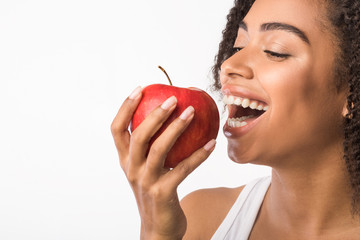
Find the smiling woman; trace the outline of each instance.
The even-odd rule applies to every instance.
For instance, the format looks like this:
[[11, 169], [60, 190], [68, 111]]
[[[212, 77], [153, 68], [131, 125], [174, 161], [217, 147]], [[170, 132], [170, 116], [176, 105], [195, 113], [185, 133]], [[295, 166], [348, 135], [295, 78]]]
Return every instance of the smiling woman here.
[[[355, 239], [359, 236], [360, 224], [358, 220], [360, 201], [360, 153], [358, 145], [360, 139], [359, 112], [359, 84], [360, 79], [359, 52], [360, 27], [359, 18], [359, 2], [349, 1], [281, 1], [259, 0], [257, 1], [236, 1], [235, 7], [231, 10], [213, 71], [215, 80], [214, 88], [220, 91], [228, 98], [245, 97], [247, 91], [253, 93], [269, 105], [269, 110], [258, 119], [251, 130], [235, 126], [230, 119], [224, 129], [229, 143], [228, 150], [230, 156], [235, 162], [264, 164], [273, 167], [272, 179], [253, 227], [249, 233], [250, 239], [315, 239], [326, 236], [324, 239]], [[220, 233], [225, 227], [227, 217], [213, 239], [223, 239]], [[229, 120], [233, 114], [232, 105], [224, 101], [229, 107]], [[273, 234], [264, 236], [267, 231]], [[248, 239], [244, 236], [235, 239]], [[341, 220], [336, 215], [344, 216]], [[281, 227], [275, 222], [282, 222]]]
[[[360, 2], [327, 0], [258, 0], [254, 1], [236, 0], [228, 16], [228, 20], [213, 70], [214, 76], [214, 89], [221, 92], [229, 114], [224, 127], [224, 133], [228, 141], [228, 155], [235, 163], [250, 163], [271, 166], [272, 176], [255, 180], [244, 186], [232, 189], [221, 188], [201, 190], [191, 193], [179, 202], [176, 191], [178, 184], [203, 161], [209, 156], [214, 146], [208, 144], [197, 151], [172, 171], [161, 169], [151, 171], [145, 165], [154, 162], [160, 162], [165, 158], [167, 150], [149, 149], [155, 153], [151, 159], [131, 149], [145, 149], [152, 127], [168, 118], [171, 110], [158, 108], [141, 127], [142, 131], [129, 135], [126, 130], [132, 114], [141, 98], [141, 93], [132, 94], [124, 103], [114, 121], [112, 129], [123, 167], [136, 196], [142, 221], [141, 235], [143, 239], [244, 239], [328, 239], [357, 239], [360, 234], [360, 85]], [[180, 134], [191, 119], [170, 126], [171, 130]], [[169, 148], [165, 135], [157, 144]], [[170, 181], [176, 182], [170, 186], [164, 183]]]

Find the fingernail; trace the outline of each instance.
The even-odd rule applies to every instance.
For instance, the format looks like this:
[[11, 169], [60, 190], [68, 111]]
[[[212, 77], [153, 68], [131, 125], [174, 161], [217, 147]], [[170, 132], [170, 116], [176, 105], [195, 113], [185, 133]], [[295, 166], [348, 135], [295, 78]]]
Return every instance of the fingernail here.
[[169, 98], [164, 102], [163, 103], [161, 106], [162, 109], [164, 110], [168, 110], [172, 107], [177, 103], [177, 100], [175, 96], [173, 96]]
[[129, 98], [133, 100], [138, 98], [141, 94], [142, 90], [142, 87], [138, 86], [137, 88], [133, 90], [133, 91], [129, 96]]
[[209, 141], [204, 147], [205, 150], [209, 152], [210, 151], [212, 151], [215, 146], [216, 142], [216, 141], [217, 140], [213, 139]]
[[195, 110], [194, 109], [192, 106], [189, 106], [189, 107], [185, 109], [182, 113], [179, 118], [183, 120], [186, 120], [193, 116]]

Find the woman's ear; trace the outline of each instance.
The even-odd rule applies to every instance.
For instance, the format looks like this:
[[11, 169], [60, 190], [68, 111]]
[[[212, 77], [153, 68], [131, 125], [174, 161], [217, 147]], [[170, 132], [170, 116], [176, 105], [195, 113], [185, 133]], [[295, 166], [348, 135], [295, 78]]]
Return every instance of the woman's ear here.
[[346, 101], [343, 107], [342, 114], [342, 115], [345, 119], [348, 113], [347, 105], [347, 101]]
[[[351, 111], [349, 114], [348, 106], [348, 102], [346, 101], [343, 107], [342, 114], [343, 117], [345, 118], [352, 119], [352, 116]], [[350, 107], [352, 108], [354, 105], [352, 102]]]
[[349, 102], [348, 95], [349, 97], [349, 92], [345, 87], [343, 92], [342, 90], [341, 98], [343, 98], [339, 101], [343, 101], [342, 117], [343, 116], [345, 118], [350, 118], [349, 113], [348, 106]]

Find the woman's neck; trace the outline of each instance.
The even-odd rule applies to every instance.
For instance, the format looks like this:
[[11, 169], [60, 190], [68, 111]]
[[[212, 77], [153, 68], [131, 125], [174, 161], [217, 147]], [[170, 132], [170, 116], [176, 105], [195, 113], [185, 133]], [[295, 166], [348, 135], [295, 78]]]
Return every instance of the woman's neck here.
[[[359, 225], [359, 221], [355, 222], [351, 215], [351, 190], [349, 185], [345, 167], [345, 162], [341, 158], [341, 154], [335, 154], [334, 152], [327, 154], [322, 153], [304, 160], [290, 159], [301, 164], [295, 164], [291, 167], [277, 168], [273, 168], [272, 178], [272, 182], [263, 204], [262, 211], [269, 222], [279, 225], [285, 231], [310, 236], [318, 236], [335, 231], [344, 231]], [[282, 161], [290, 161], [289, 159]]]

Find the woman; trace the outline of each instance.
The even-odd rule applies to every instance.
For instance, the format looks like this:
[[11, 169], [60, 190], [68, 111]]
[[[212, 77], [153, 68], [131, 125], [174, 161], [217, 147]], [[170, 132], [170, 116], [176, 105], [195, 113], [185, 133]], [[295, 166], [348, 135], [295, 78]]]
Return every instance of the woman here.
[[[325, 239], [360, 239], [359, 207], [360, 199], [360, 123], [359, 118], [360, 104], [360, 1], [315, 0], [259, 0], [253, 1], [237, 0], [229, 15], [214, 69], [215, 87], [222, 92], [229, 111], [229, 118], [223, 130], [228, 140], [228, 154], [233, 161], [240, 163], [251, 163], [272, 166], [272, 178], [258, 179], [244, 187], [232, 189], [221, 189], [200, 190], [190, 194], [179, 203], [176, 191], [178, 184], [210, 155], [216, 141], [211, 141], [171, 171], [161, 168], [167, 152], [175, 140], [187, 126], [193, 117], [193, 110], [190, 106], [152, 146], [147, 157], [145, 151], [150, 138], [170, 114], [176, 105], [176, 99], [171, 98], [157, 108], [131, 136], [127, 131], [132, 115], [141, 97], [141, 88], [136, 89], [123, 104], [112, 125], [112, 131], [119, 154], [120, 162], [134, 191], [142, 221], [141, 230], [142, 239]], [[258, 109], [250, 111], [249, 104]]]

